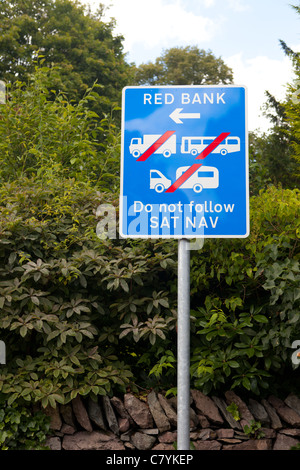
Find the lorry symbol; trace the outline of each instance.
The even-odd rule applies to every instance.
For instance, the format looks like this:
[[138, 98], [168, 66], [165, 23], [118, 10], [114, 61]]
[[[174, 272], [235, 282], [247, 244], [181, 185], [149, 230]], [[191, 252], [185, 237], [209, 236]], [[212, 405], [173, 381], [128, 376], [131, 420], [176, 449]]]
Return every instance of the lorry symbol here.
[[[142, 136], [144, 138], [132, 138], [130, 144], [129, 148], [130, 154], [137, 158], [142, 154], [155, 142], [162, 136], [160, 135], [155, 135], [150, 134]], [[153, 154], [163, 154], [163, 156], [167, 158], [171, 156], [172, 154], [176, 154], [176, 135], [174, 134], [166, 140]]]
[[[193, 189], [195, 193], [200, 193], [204, 189], [214, 189], [219, 187], [219, 172], [217, 168], [209, 166], [201, 166], [198, 170], [189, 177], [179, 188], [186, 189]], [[150, 189], [154, 189], [156, 192], [160, 193], [167, 189], [172, 185], [172, 181], [164, 176], [161, 171], [154, 169], [150, 170]], [[191, 167], [185, 166], [183, 167], [179, 167], [176, 172], [176, 180]]]

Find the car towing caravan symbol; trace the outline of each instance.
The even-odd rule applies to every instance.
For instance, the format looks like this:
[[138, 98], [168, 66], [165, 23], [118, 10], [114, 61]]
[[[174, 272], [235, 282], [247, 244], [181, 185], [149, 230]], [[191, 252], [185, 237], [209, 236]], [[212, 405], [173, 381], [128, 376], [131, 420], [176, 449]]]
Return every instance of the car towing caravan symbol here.
[[[200, 193], [204, 189], [214, 189], [219, 187], [219, 172], [217, 168], [209, 166], [201, 166], [198, 170], [191, 175], [180, 187], [183, 189], [191, 189], [195, 191], [193, 192]], [[166, 178], [161, 171], [154, 169], [150, 170], [150, 189], [154, 189], [156, 192], [161, 193], [170, 187], [172, 183], [171, 179]], [[179, 167], [176, 171], [176, 181], [191, 167], [187, 166]]]
[[157, 193], [162, 193], [166, 189], [171, 186], [172, 182], [172, 181], [164, 176], [161, 171], [153, 169], [151, 170], [150, 171], [150, 189], [154, 189]]

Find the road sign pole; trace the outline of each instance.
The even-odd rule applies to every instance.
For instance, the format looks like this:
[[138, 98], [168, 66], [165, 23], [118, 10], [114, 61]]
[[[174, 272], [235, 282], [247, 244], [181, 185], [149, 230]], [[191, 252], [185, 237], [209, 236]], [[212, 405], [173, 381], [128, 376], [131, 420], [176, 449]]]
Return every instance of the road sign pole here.
[[179, 239], [178, 244], [178, 316], [177, 329], [178, 333], [177, 358], [178, 367], [177, 372], [177, 445], [178, 450], [189, 450], [190, 442], [190, 257], [189, 240], [185, 239]]

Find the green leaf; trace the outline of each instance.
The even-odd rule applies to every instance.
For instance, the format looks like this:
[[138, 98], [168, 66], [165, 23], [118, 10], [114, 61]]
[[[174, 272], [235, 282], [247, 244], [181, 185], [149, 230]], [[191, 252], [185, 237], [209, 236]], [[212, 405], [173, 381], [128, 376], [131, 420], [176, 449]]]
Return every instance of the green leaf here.
[[39, 305], [40, 303], [39, 298], [35, 296], [31, 296], [31, 300], [35, 305]]
[[25, 337], [27, 333], [28, 329], [24, 324], [20, 329], [20, 335], [23, 337]]
[[63, 396], [58, 394], [53, 394], [50, 396], [54, 398], [53, 399], [57, 402], [61, 404], [64, 404], [65, 402], [65, 400]]
[[127, 283], [124, 279], [120, 279], [120, 284], [123, 289], [125, 292], [129, 292], [129, 288]]
[[231, 360], [227, 362], [230, 367], [233, 368], [238, 368], [240, 365], [237, 361]]
[[242, 381], [243, 386], [248, 390], [250, 391], [251, 387], [249, 378], [248, 377], [244, 377]]
[[265, 317], [267, 316], [261, 315], [254, 315], [253, 317], [257, 322], [262, 323], [267, 323], [269, 322], [268, 318]]
[[300, 288], [295, 288], [294, 291], [294, 301], [298, 300], [300, 297]]
[[169, 308], [169, 303], [167, 299], [160, 299], [159, 302], [163, 307], [168, 308]]

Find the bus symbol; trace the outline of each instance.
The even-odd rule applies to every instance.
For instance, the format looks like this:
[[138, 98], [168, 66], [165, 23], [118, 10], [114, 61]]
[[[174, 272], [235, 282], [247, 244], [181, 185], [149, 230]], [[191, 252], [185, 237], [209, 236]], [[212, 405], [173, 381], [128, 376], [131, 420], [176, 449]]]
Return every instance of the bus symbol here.
[[[181, 149], [181, 153], [186, 154], [188, 153], [195, 156], [200, 154], [203, 150], [215, 140], [215, 137], [193, 136], [188, 137], [182, 137]], [[227, 155], [227, 153], [240, 152], [240, 137], [229, 136], [210, 153], [217, 153], [223, 155]]]

